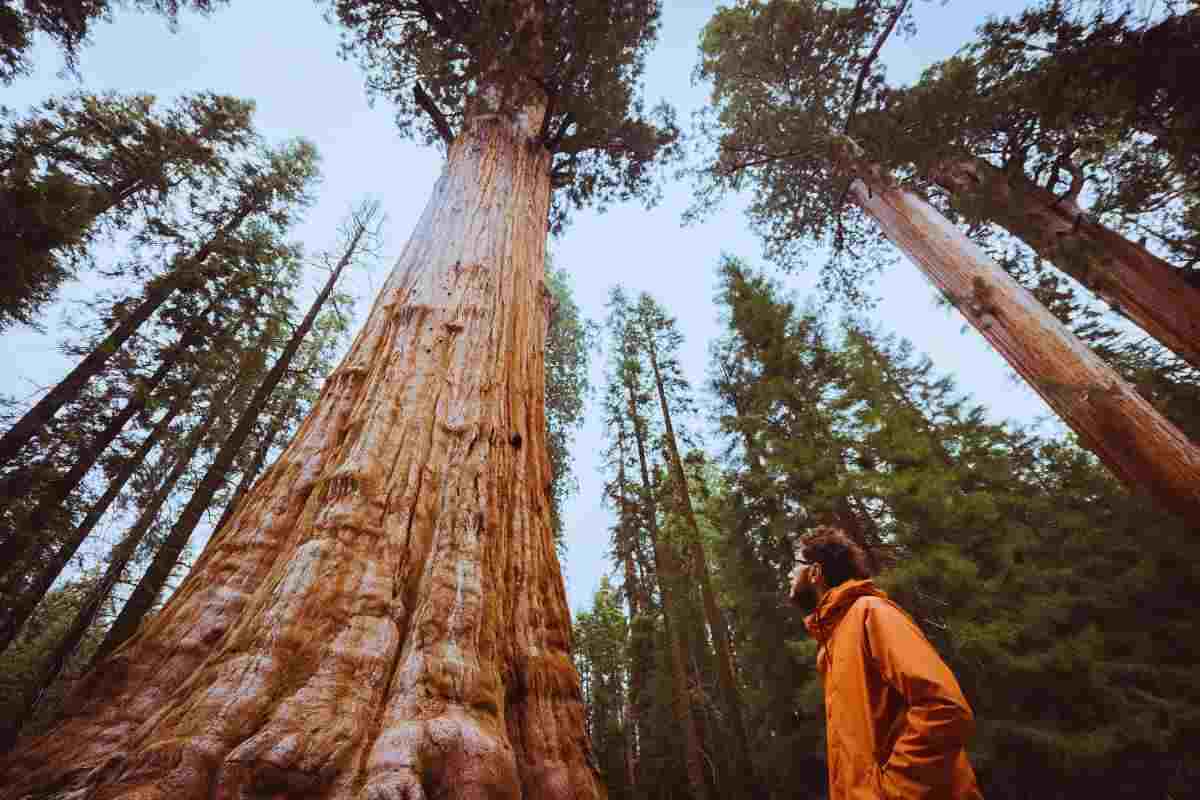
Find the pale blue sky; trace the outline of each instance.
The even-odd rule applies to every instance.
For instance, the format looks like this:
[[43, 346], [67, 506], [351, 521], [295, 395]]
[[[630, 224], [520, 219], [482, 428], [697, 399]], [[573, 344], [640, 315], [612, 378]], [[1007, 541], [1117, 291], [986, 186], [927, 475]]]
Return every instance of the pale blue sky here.
[[[441, 151], [404, 142], [396, 134], [386, 102], [369, 108], [357, 66], [337, 58], [338, 31], [324, 21], [316, 4], [294, 0], [238, 0], [208, 19], [185, 15], [173, 35], [159, 18], [119, 12], [112, 24], [101, 26], [79, 60], [82, 83], [57, 75], [62, 60], [48, 47], [38, 49], [36, 74], [0, 91], [0, 104], [21, 109], [51, 96], [83, 87], [91, 91], [150, 92], [166, 100], [187, 92], [210, 90], [256, 100], [258, 129], [272, 141], [303, 135], [320, 149], [324, 178], [317, 201], [295, 233], [311, 250], [333, 244], [339, 219], [363, 194], [379, 197], [388, 216], [386, 256], [373, 273], [354, 274], [345, 286], [357, 296], [360, 321], [422, 210], [441, 165]], [[578, 214], [563, 236], [551, 243], [556, 263], [572, 271], [576, 297], [586, 316], [600, 321], [609, 287], [616, 283], [653, 294], [676, 316], [687, 341], [681, 363], [698, 392], [705, 382], [709, 342], [721, 334], [714, 305], [715, 267], [722, 251], [761, 265], [761, 249], [735, 200], [697, 226], [681, 227], [680, 216], [691, 200], [688, 182], [666, 184], [661, 204], [649, 211], [636, 204]], [[1014, 382], [999, 357], [952, 312], [935, 307], [933, 291], [912, 266], [903, 261], [875, 284], [880, 301], [873, 317], [884, 329], [906, 337], [998, 416], [1030, 421], [1049, 412], [1033, 393]], [[595, 408], [591, 408], [574, 450], [580, 490], [566, 508], [567, 552], [564, 564], [571, 607], [582, 609], [610, 567], [606, 560], [611, 514], [602, 501], [599, 469], [602, 435]], [[916, 39], [890, 41], [882, 55], [892, 81], [911, 81], [927, 65], [958, 50], [988, 13], [1007, 15], [1027, 5], [1023, 0], [957, 0], [947, 5], [923, 0], [915, 4], [920, 33]], [[699, 32], [717, 4], [665, 0], [660, 41], [647, 62], [646, 99], [669, 99], [684, 123], [706, 100], [706, 88], [691, 83]], [[4, 334], [0, 392], [23, 397], [61, 377], [70, 365], [57, 351], [54, 324], [71, 299], [87, 295], [88, 287], [74, 284], [51, 315], [46, 336], [21, 328]], [[785, 285], [803, 294], [812, 289], [813, 272], [785, 276]], [[592, 379], [600, 386], [603, 358], [595, 359]]]

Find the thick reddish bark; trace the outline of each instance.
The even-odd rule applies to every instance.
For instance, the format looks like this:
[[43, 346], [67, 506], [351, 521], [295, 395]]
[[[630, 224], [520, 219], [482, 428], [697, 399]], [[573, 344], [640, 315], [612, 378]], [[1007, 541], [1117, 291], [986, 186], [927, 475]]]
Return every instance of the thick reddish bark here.
[[1184, 280], [1179, 270], [1142, 247], [1092, 219], [1069, 198], [1059, 198], [1021, 173], [1006, 172], [980, 159], [963, 159], [941, 163], [931, 173], [932, 180], [951, 193], [953, 200], [993, 220], [1068, 275], [1080, 282], [1149, 334], [1192, 365], [1200, 369], [1200, 289]]
[[349, 354], [328, 381], [295, 438], [213, 539], [167, 607], [83, 681], [63, 722], [47, 736], [25, 743], [0, 769], [0, 782], [17, 794], [89, 786], [93, 798], [227, 798], [270, 795], [383, 800], [602, 797], [588, 748], [578, 676], [569, 656], [569, 614], [550, 529], [542, 357], [548, 304], [542, 273], [549, 199], [549, 154], [533, 140], [541, 119], [486, 115], [470, 120], [453, 146], [431, 201]]
[[923, 199], [899, 186], [874, 165], [857, 159], [854, 144], [845, 139], [839, 158], [859, 176], [851, 185], [851, 197], [949, 300], [1027, 382], [1117, 477], [1135, 490], [1145, 490], [1186, 518], [1200, 518], [1200, 449], [1079, 340], [997, 264]]

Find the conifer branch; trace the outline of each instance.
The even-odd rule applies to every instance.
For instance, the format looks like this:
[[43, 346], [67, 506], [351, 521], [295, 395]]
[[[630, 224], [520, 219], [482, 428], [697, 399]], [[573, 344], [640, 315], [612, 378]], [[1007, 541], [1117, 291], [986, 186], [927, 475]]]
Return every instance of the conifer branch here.
[[866, 78], [883, 45], [890, 36], [908, 4], [908, 0], [902, 0], [893, 12], [864, 62], [859, 73], [842, 131], [843, 134], [848, 134], [862, 94]]
[[446, 118], [419, 82], [415, 82], [413, 89], [414, 99], [419, 107], [430, 117], [439, 135], [445, 142], [448, 147], [452, 145], [454, 138], [452, 130]]

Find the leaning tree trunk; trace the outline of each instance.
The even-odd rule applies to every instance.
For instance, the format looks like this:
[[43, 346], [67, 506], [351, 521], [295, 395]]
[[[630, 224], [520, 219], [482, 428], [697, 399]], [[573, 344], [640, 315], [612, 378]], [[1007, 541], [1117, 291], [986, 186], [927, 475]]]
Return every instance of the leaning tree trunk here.
[[149, 454], [160, 442], [174, 420], [192, 399], [191, 392], [199, 381], [195, 380], [176, 399], [170, 408], [145, 438], [133, 455], [122, 462], [120, 469], [111, 479], [102, 497], [89, 508], [84, 518], [71, 532], [69, 536], [32, 576], [19, 584], [13, 575], [8, 575], [0, 589], [0, 595], [9, 595], [13, 601], [6, 607], [0, 608], [0, 654], [6, 649], [84, 542]]
[[717, 652], [719, 686], [722, 694], [734, 740], [734, 777], [740, 784], [740, 797], [763, 798], [765, 793], [757, 780], [750, 755], [741, 702], [736, 680], [730, 633], [713, 587], [707, 558], [691, 499], [689, 485], [678, 448], [653, 336], [647, 335], [645, 340], [663, 420], [665, 441], [679, 505], [690, 534], [688, 546], [690, 551], [693, 571], [700, 584], [705, 617]]
[[1177, 268], [1109, 228], [1094, 221], [1068, 197], [1060, 198], [1021, 173], [1008, 173], [980, 159], [961, 159], [940, 163], [931, 171], [932, 180], [951, 193], [953, 202], [967, 204], [989, 218], [1029, 245], [1034, 251], [1102, 298], [1111, 306], [1194, 367], [1200, 368], [1200, 289], [1185, 281]]
[[860, 159], [852, 142], [843, 138], [834, 155], [858, 176], [851, 185], [851, 197], [950, 301], [1067, 424], [1115, 475], [1133, 489], [1145, 490], [1186, 518], [1200, 518], [1200, 449], [1079, 340], [997, 264], [922, 198], [899, 186], [875, 165]]
[[542, 369], [548, 306], [543, 270], [549, 199], [549, 154], [535, 142], [540, 113], [515, 122], [500, 114], [471, 118], [452, 147], [432, 199], [349, 354], [328, 381], [295, 438], [212, 540], [164, 610], [81, 682], [63, 722], [48, 735], [26, 742], [0, 768], [0, 782], [16, 795], [87, 786], [94, 797], [197, 798], [273, 795], [318, 798], [596, 798], [604, 795], [588, 748], [578, 676], [568, 654], [571, 622], [550, 528]]
[[628, 407], [634, 430], [634, 436], [641, 475], [647, 525], [654, 557], [654, 564], [659, 586], [672, 680], [672, 706], [675, 719], [683, 734], [684, 761], [692, 800], [706, 800], [709, 795], [703, 762], [702, 739], [692, 706], [688, 680], [688, 647], [685, 637], [684, 621], [680, 613], [676, 590], [679, 584], [681, 570], [669, 545], [663, 539], [659, 531], [648, 462], [645, 450], [645, 434], [637, 410], [634, 386], [628, 385]]
[[55, 682], [107, 602], [176, 485], [184, 475], [215, 422], [224, 414], [218, 402], [199, 425], [191, 431], [169, 475], [162, 481], [134, 524], [108, 554], [106, 571], [97, 582], [89, 588], [70, 625], [42, 660], [35, 666], [20, 703], [12, 717], [0, 724], [0, 752], [5, 752], [13, 745], [20, 730], [33, 718], [38, 704], [45, 691]]
[[85, 358], [23, 415], [0, 438], [0, 468], [14, 461], [24, 447], [45, 429], [64, 405], [79, 395], [80, 391], [103, 370], [107, 363], [174, 293], [192, 281], [219, 244], [239, 227], [255, 209], [252, 202], [244, 202], [191, 257], [174, 266], [170, 271], [148, 282], [142, 294], [142, 299]]
[[[110, 418], [103, 430], [84, 446], [78, 449], [75, 462], [68, 471], [50, 482], [39, 494], [37, 505], [20, 521], [20, 529], [0, 549], [0, 564], [12, 563], [40, 545], [45, 545], [44, 529], [49, 526], [62, 505], [77, 488], [134, 416], [145, 408], [152, 393], [178, 363], [184, 353], [201, 342], [203, 338], [201, 325], [196, 321], [187, 331], [164, 355], [156, 371], [137, 387], [123, 408]], [[1, 484], [0, 502], [4, 502], [20, 491], [27, 491], [35, 484], [28, 476], [28, 469], [21, 469]], [[205, 315], [218, 303], [214, 300], [201, 314]]]
[[634, 562], [637, 529], [636, 514], [629, 496], [625, 470], [626, 449], [623, 431], [618, 431], [619, 458], [615, 501], [619, 514], [615, 552], [624, 566], [624, 588], [628, 609], [629, 674], [624, 713], [627, 734], [625, 740], [625, 771], [631, 797], [640, 797], [639, 784], [639, 749], [641, 733], [641, 706], [645, 683], [643, 672], [644, 662], [638, 657], [637, 646], [638, 642], [637, 629], [642, 620], [641, 589]]

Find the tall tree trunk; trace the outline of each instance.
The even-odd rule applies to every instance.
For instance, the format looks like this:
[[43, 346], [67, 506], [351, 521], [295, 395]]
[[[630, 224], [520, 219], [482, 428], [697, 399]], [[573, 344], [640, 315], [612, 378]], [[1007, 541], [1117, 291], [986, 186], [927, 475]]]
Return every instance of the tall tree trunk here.
[[858, 176], [851, 186], [851, 197], [970, 322], [1115, 475], [1134, 490], [1144, 490], [1186, 518], [1200, 518], [1200, 449], [1092, 352], [998, 265], [923, 199], [898, 185], [878, 168], [854, 154], [855, 145], [844, 139], [840, 157]]
[[742, 707], [737, 686], [730, 635], [723, 611], [717, 601], [711, 578], [707, 557], [691, 500], [689, 485], [680, 455], [665, 391], [653, 335], [648, 331], [644, 339], [654, 379], [664, 426], [665, 440], [679, 505], [690, 533], [689, 546], [693, 571], [700, 584], [705, 616], [717, 653], [719, 683], [734, 739], [734, 778], [740, 782], [739, 794], [744, 797], [761, 798], [766, 796], [756, 777], [749, 751]]
[[550, 528], [544, 412], [543, 355], [548, 310], [543, 268], [549, 201], [549, 154], [535, 142], [542, 115], [527, 107], [519, 117], [485, 115], [468, 119], [419, 224], [349, 354], [328, 381], [294, 439], [209, 544], [167, 607], [83, 681], [63, 723], [47, 736], [24, 743], [0, 768], [0, 780], [18, 795], [55, 787], [92, 787], [101, 796], [196, 798], [245, 796], [259, 791], [316, 798], [594, 798], [604, 796], [586, 740], [579, 681], [569, 654], [569, 613]]
[[12, 574], [7, 576], [0, 594], [11, 597], [12, 601], [6, 608], [0, 608], [0, 652], [4, 651], [15, 637], [70, 561], [152, 450], [157, 446], [172, 423], [192, 399], [191, 390], [196, 385], [196, 381], [178, 396], [170, 408], [145, 438], [133, 455], [123, 462], [120, 470], [109, 483], [104, 494], [88, 511], [84, 518], [72, 531], [70, 535], [31, 579], [18, 586]]
[[368, 220], [356, 228], [346, 250], [300, 324], [294, 331], [278, 358], [255, 391], [234, 428], [226, 438], [167, 536], [105, 637], [95, 656], [97, 663], [133, 635], [159, 598], [202, 516], [209, 508], [259, 418], [334, 289], [345, 267], [351, 262], [362, 239], [367, 233]]
[[[20, 524], [19, 529], [0, 546], [0, 564], [13, 563], [44, 540], [43, 531], [51, 522], [55, 514], [133, 417], [145, 408], [153, 391], [176, 365], [181, 355], [202, 341], [201, 326], [196, 322], [167, 352], [155, 372], [139, 386], [122, 409], [110, 419], [103, 430], [84, 447], [79, 449], [75, 462], [69, 470], [50, 483], [39, 495], [37, 505]], [[0, 482], [0, 502], [32, 487], [28, 470], [23, 469], [15, 472]], [[215, 300], [202, 314], [206, 315], [216, 304]]]
[[1065, 273], [1074, 278], [1192, 366], [1200, 368], [1200, 289], [1187, 282], [1175, 267], [1107, 227], [1094, 221], [1069, 197], [1060, 197], [1029, 179], [1023, 172], [1006, 172], [980, 159], [960, 159], [937, 164], [930, 177], [951, 194], [954, 202], [968, 205], [995, 221]]
[[645, 684], [645, 677], [642, 671], [643, 663], [638, 657], [635, 646], [636, 640], [635, 631], [642, 618], [641, 590], [634, 562], [637, 528], [634, 510], [631, 506], [625, 470], [625, 440], [623, 430], [618, 432], [618, 453], [617, 498], [619, 539], [616, 550], [624, 569], [624, 588], [628, 607], [629, 655], [627, 660], [629, 664], [628, 690], [625, 695], [624, 715], [626, 731], [625, 771], [631, 798], [641, 797], [639, 782], [639, 749], [641, 730], [640, 708]]
[[206, 262], [219, 243], [236, 230], [255, 209], [254, 203], [247, 201], [189, 258], [182, 261], [165, 274], [148, 282], [139, 303], [87, 356], [0, 437], [0, 468], [15, 461], [24, 446], [46, 428], [60, 409], [77, 396], [86, 384], [101, 373], [108, 362], [173, 293], [195, 279], [195, 274]]
[[42, 662], [35, 667], [33, 676], [25, 689], [20, 708], [0, 729], [0, 753], [12, 747], [20, 730], [32, 717], [43, 694], [56, 680], [106, 603], [171, 493], [188, 468], [213, 425], [222, 415], [221, 404], [215, 404], [204, 421], [191, 432], [169, 475], [163, 480], [137, 520], [108, 555], [108, 564], [102, 578], [90, 588], [70, 625]]
[[701, 735], [693, 712], [688, 682], [688, 649], [685, 643], [684, 622], [680, 614], [676, 594], [682, 572], [670, 547], [663, 539], [658, 529], [656, 504], [653, 499], [653, 487], [646, 453], [645, 434], [640, 416], [637, 412], [634, 386], [628, 385], [628, 407], [634, 430], [634, 437], [641, 473], [646, 523], [652, 546], [662, 603], [672, 676], [672, 705], [677, 723], [683, 734], [684, 759], [692, 800], [705, 800], [709, 795], [705, 774]]

